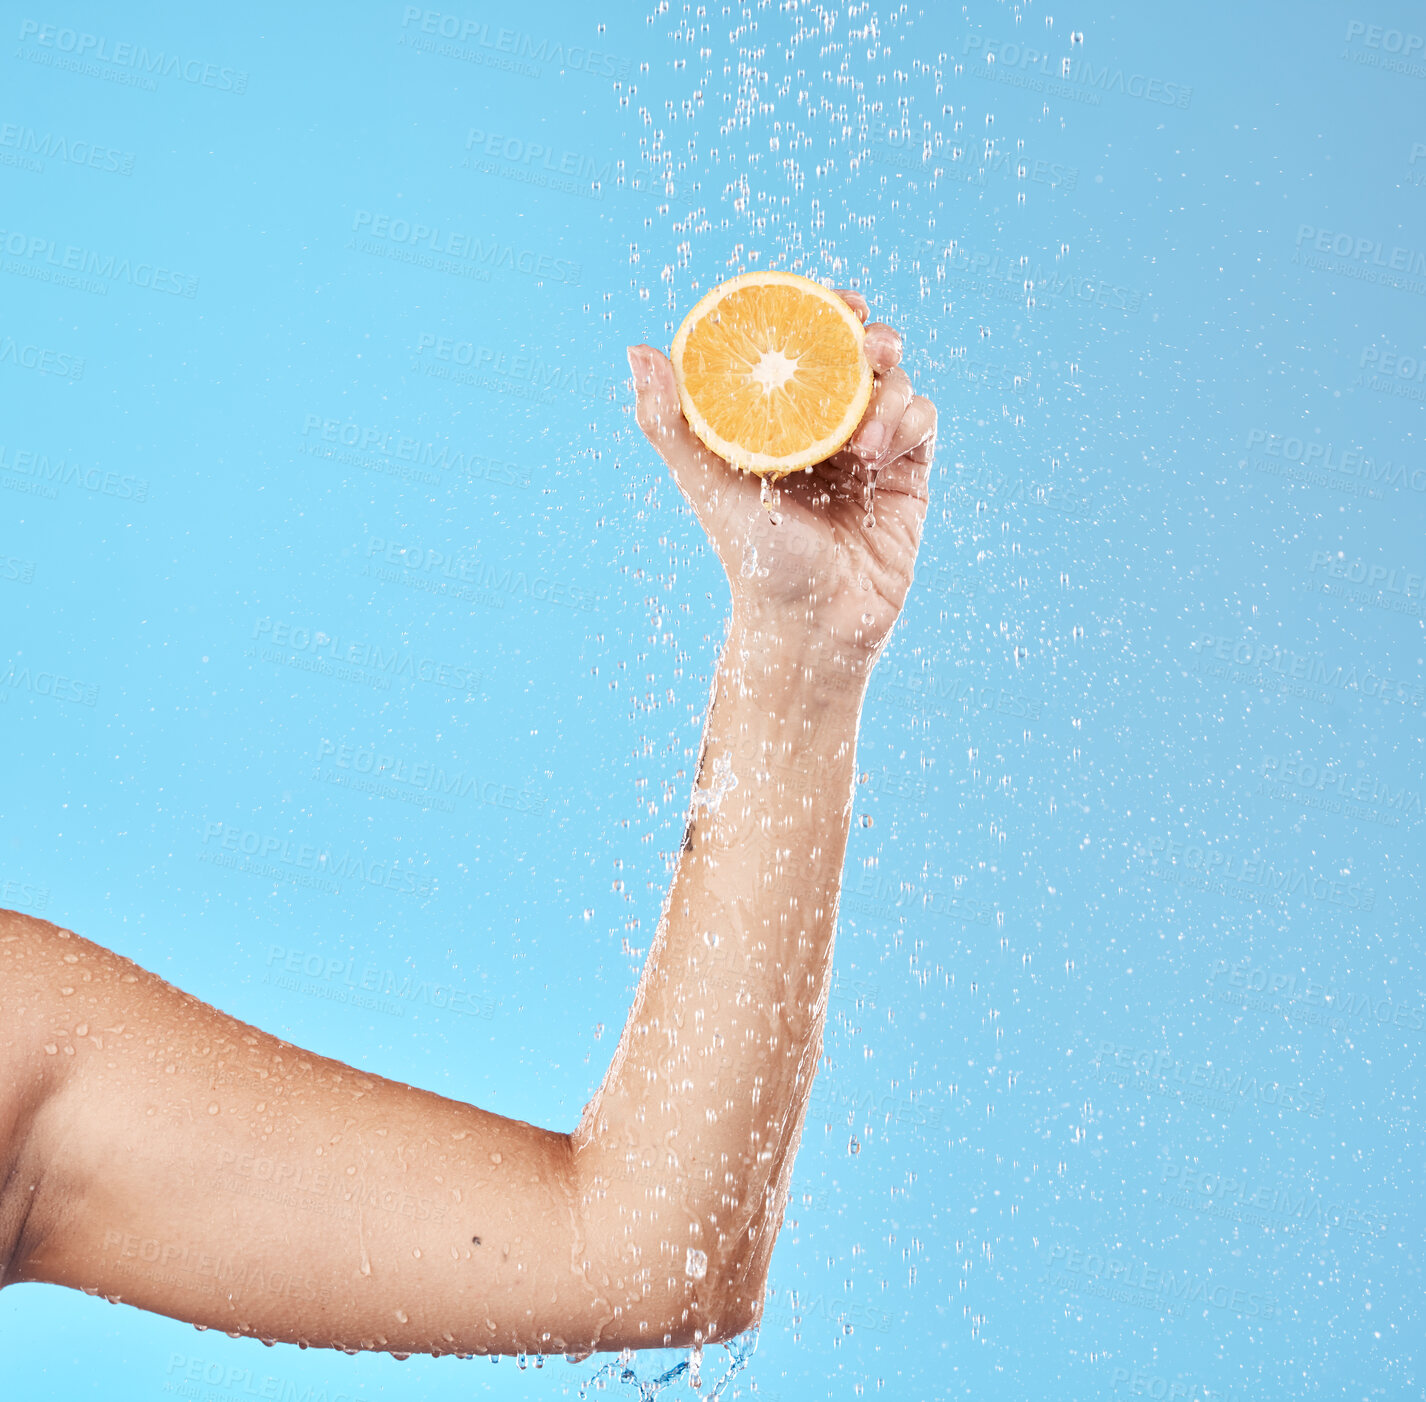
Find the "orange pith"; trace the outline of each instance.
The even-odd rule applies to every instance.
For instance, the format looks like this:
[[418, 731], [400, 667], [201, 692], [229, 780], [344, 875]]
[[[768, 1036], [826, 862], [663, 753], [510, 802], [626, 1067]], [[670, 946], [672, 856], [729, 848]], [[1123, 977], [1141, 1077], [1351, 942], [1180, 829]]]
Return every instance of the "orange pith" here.
[[672, 359], [685, 415], [701, 442], [736, 466], [772, 479], [809, 466], [835, 453], [854, 432], [869, 402], [874, 377], [862, 351], [864, 331], [857, 317], [840, 297], [809, 279], [787, 272], [745, 274], [714, 287], [688, 314], [673, 341]]

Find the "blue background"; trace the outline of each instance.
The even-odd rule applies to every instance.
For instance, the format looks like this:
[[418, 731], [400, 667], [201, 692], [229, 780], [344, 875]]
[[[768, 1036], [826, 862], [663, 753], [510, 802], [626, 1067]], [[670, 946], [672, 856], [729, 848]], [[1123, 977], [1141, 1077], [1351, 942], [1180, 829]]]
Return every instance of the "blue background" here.
[[[0, 34], [0, 728], [0, 899], [104, 942], [238, 1017], [333, 1057], [539, 1124], [570, 1128], [608, 1064], [670, 876], [728, 596], [721, 570], [630, 416], [624, 346], [667, 342], [696, 294], [739, 269], [780, 266], [859, 286], [906, 337], [908, 366], [943, 426], [917, 582], [866, 704], [826, 1046], [759, 1345], [729, 1398], [1421, 1397], [1422, 794], [1426, 336], [1426, 20], [1407, 4], [1232, 7], [850, 6], [826, 6], [355, 6], [7, 5]], [[601, 1366], [347, 1356], [236, 1340], [48, 1286], [0, 1296], [9, 1396], [21, 1398], [574, 1396]], [[491, 261], [430, 253], [463, 237]], [[313, 884], [315, 852], [346, 873]], [[461, 776], [442, 807], [424, 785]]]

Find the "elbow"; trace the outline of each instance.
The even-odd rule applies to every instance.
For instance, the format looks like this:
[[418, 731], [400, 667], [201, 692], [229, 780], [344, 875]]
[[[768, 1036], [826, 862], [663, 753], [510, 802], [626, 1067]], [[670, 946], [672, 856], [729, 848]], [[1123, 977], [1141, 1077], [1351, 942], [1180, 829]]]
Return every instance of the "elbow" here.
[[726, 1197], [712, 1204], [698, 1182], [676, 1182], [671, 1189], [655, 1175], [630, 1171], [627, 1162], [614, 1164], [598, 1136], [587, 1130], [570, 1137], [571, 1212], [577, 1222], [589, 1280], [615, 1316], [602, 1328], [600, 1348], [687, 1348], [730, 1340], [760, 1323], [776, 1231], [764, 1212], [734, 1212], [742, 1220], [719, 1227], [717, 1218], [730, 1216]]
[[725, 1256], [721, 1262], [710, 1261], [708, 1272], [691, 1299], [685, 1298], [676, 1314], [671, 1347], [691, 1347], [699, 1343], [725, 1342], [760, 1324], [768, 1282], [770, 1252], [752, 1250], [741, 1260]]
[[765, 1276], [745, 1290], [733, 1293], [725, 1302], [718, 1323], [716, 1339], [724, 1342], [757, 1326], [761, 1321], [766, 1285]]
[[[659, 1332], [663, 1347], [680, 1349], [726, 1342], [756, 1326], [761, 1320], [764, 1284], [745, 1283], [739, 1288], [711, 1292], [709, 1300], [683, 1306], [669, 1314]], [[639, 1347], [648, 1347], [651, 1330], [643, 1335]]]

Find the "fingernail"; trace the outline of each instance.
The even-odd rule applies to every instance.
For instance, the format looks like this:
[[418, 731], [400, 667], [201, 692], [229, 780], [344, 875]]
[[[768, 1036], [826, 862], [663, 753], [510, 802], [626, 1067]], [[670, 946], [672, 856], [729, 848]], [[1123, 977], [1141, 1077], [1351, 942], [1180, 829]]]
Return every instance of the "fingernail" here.
[[863, 428], [857, 439], [856, 446], [858, 452], [865, 457], [875, 457], [881, 452], [886, 438], [886, 426], [879, 421], [874, 420]]

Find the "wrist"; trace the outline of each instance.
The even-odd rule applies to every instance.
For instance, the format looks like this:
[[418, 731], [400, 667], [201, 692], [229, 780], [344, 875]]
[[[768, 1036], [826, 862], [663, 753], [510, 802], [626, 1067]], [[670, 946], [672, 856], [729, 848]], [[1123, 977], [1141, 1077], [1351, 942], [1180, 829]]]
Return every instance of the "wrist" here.
[[801, 623], [755, 612], [735, 600], [721, 665], [735, 674], [746, 691], [784, 693], [829, 701], [844, 700], [859, 707], [866, 691], [875, 653], [859, 647], [850, 647], [832, 636]]

